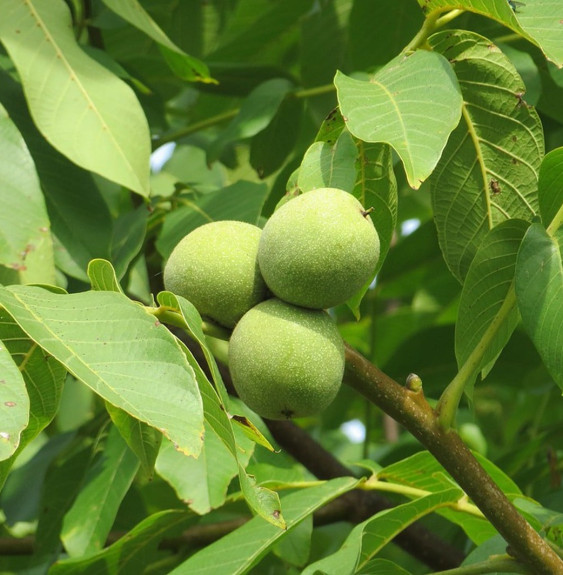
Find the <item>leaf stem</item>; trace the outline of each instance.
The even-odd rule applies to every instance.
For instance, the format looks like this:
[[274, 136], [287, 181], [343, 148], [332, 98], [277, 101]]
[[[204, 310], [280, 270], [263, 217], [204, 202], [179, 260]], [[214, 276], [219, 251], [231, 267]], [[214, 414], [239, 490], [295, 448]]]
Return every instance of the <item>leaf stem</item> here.
[[478, 371], [482, 366], [482, 361], [488, 348], [516, 304], [516, 296], [513, 282], [510, 287], [503, 304], [476, 346], [454, 378], [446, 388], [439, 399], [436, 409], [440, 425], [446, 431], [454, 426], [456, 413], [460, 402], [467, 385], [476, 375]]
[[464, 12], [456, 9], [447, 12], [445, 15], [441, 16], [444, 10], [437, 10], [433, 11], [427, 15], [420, 29], [410, 42], [407, 45], [402, 52], [405, 53], [411, 52], [423, 46], [426, 42], [428, 37], [437, 29], [445, 25]]
[[[430, 495], [432, 492], [422, 489], [413, 487], [370, 478], [364, 484], [359, 486], [360, 489], [367, 490], [373, 490], [402, 495], [407, 497], [418, 498]], [[464, 512], [480, 518], [484, 518], [483, 513], [474, 505], [468, 502], [465, 496], [457, 502], [447, 506], [457, 511]]]

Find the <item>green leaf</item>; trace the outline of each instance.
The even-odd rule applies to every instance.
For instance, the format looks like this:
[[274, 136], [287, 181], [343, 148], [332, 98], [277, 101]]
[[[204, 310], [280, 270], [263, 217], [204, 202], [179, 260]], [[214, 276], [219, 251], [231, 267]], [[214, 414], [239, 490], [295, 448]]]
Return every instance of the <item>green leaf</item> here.
[[231, 122], [219, 135], [209, 148], [208, 157], [208, 162], [211, 163], [217, 160], [226, 146], [231, 143], [254, 136], [266, 128], [274, 118], [281, 104], [292, 85], [289, 80], [280, 78], [268, 80], [256, 88], [245, 98], [237, 115]]
[[145, 33], [160, 45], [163, 53], [171, 68], [181, 79], [188, 80], [211, 81], [208, 68], [203, 62], [187, 54], [173, 43], [137, 0], [103, 0], [104, 4], [114, 12], [131, 24]]
[[73, 575], [79, 572], [82, 575], [111, 575], [117, 573], [121, 575], [137, 575], [145, 569], [149, 561], [155, 555], [159, 542], [166, 537], [179, 535], [195, 518], [191, 513], [181, 510], [165, 510], [149, 516], [133, 528], [129, 533], [110, 546], [89, 557], [61, 560], [54, 564], [48, 572], [52, 575]]
[[88, 266], [87, 273], [91, 284], [92, 290], [99, 291], [108, 291], [122, 293], [123, 295], [123, 291], [117, 279], [116, 273], [111, 264], [111, 263], [103, 259], [93, 259]]
[[241, 460], [232, 425], [228, 412], [229, 400], [215, 360], [207, 345], [205, 336], [202, 330], [202, 322], [198, 312], [190, 302], [169, 292], [161, 292], [158, 296], [158, 300], [161, 305], [180, 314], [189, 332], [202, 348], [215, 382], [215, 387], [213, 387], [187, 347], [182, 344], [186, 355], [195, 372], [202, 398], [204, 411], [205, 419], [228, 449], [237, 462], [239, 479], [243, 494], [249, 506], [264, 519], [279, 528], [284, 529], [286, 525], [284, 517], [281, 513], [279, 497], [276, 492], [257, 485], [255, 480], [247, 474]]
[[112, 421], [131, 450], [136, 456], [146, 477], [152, 479], [155, 464], [162, 441], [162, 434], [156, 429], [133, 417], [123, 410], [118, 408], [107, 402], [106, 407]]
[[18, 325], [6, 311], [0, 307], [0, 339], [7, 350], [14, 359], [24, 379], [29, 399], [29, 422], [21, 434], [17, 449], [10, 458], [0, 462], [0, 491], [18, 454], [53, 420], [57, 412], [66, 372], [63, 366], [34, 342]]
[[[494, 227], [481, 243], [468, 271], [463, 288], [456, 326], [456, 356], [460, 367], [464, 364], [470, 355], [477, 346], [485, 346], [486, 352], [477, 371], [490, 364], [504, 348], [519, 321], [519, 317], [512, 291], [518, 250], [530, 223], [519, 220], [508, 220]], [[493, 325], [500, 325], [495, 337], [483, 339], [487, 331]]]
[[556, 228], [560, 227], [563, 220], [563, 147], [560, 147], [547, 154], [544, 158], [540, 168], [538, 185], [539, 201], [539, 205], [540, 211], [544, 225]]
[[542, 127], [538, 114], [520, 99], [525, 90], [522, 80], [506, 56], [487, 39], [471, 32], [459, 31], [446, 31], [434, 35], [428, 40], [434, 49], [448, 56], [459, 80], [464, 99], [462, 120], [452, 135], [431, 179], [432, 200], [440, 244], [449, 268], [459, 281], [463, 281], [477, 248], [489, 230], [506, 219], [517, 218], [530, 221], [538, 209], [537, 188], [538, 173], [544, 150]]
[[383, 511], [356, 526], [338, 551], [310, 565], [303, 571], [303, 575], [313, 575], [319, 571], [327, 575], [352, 575], [361, 571], [364, 565], [397, 535], [415, 521], [440, 508], [455, 503], [463, 496], [463, 492], [460, 488], [451, 487]]
[[[0, 461], [7, 459], [15, 452], [20, 442], [21, 433], [28, 426], [30, 404], [24, 379], [3, 341], [0, 338], [0, 457]], [[0, 324], [0, 333], [3, 337], [4, 326]], [[0, 314], [0, 323], [3, 319]]]
[[75, 376], [112, 404], [123, 409], [136, 418], [158, 429], [185, 453], [197, 455], [201, 448], [203, 425], [202, 407], [193, 372], [173, 335], [140, 306], [119, 293], [93, 291], [68, 295], [54, 294], [40, 288], [28, 286], [14, 286], [9, 290], [0, 288], [0, 301], [27, 334], [41, 345], [46, 352], [54, 356]]
[[542, 50], [547, 58], [552, 61], [560, 68], [563, 64], [563, 43], [561, 40], [561, 23], [563, 20], [563, 5], [557, 0], [536, 0], [519, 5], [515, 13], [515, 18], [524, 31], [527, 38], [531, 38], [534, 43]]
[[348, 128], [353, 135], [366, 142], [386, 142], [394, 148], [403, 162], [409, 185], [416, 189], [433, 171], [447, 142], [449, 134], [459, 122], [462, 100], [458, 84], [449, 64], [441, 55], [425, 51], [419, 51], [407, 56], [398, 56], [366, 81], [357, 80], [338, 72], [334, 80], [337, 90], [340, 107]]
[[353, 138], [347, 130], [343, 130], [333, 143], [317, 141], [311, 145], [304, 155], [299, 171], [297, 185], [304, 193], [318, 188], [330, 187], [352, 192], [356, 178], [356, 165], [357, 149]]
[[0, 214], [0, 263], [18, 272], [21, 283], [54, 283], [55, 275], [52, 239], [49, 232], [50, 224], [48, 214], [33, 160], [21, 135], [6, 111], [0, 103], [0, 156], [3, 160], [0, 164], [0, 203], [2, 207]]
[[115, 519], [119, 507], [139, 468], [139, 462], [136, 456], [128, 447], [116, 427], [112, 426], [107, 437], [103, 449], [86, 474], [83, 487], [64, 518], [61, 538], [69, 556], [87, 555], [102, 549]]
[[223, 220], [234, 220], [257, 224], [265, 200], [269, 191], [267, 184], [241, 180], [214, 192], [205, 194], [196, 201], [190, 200], [188, 204], [173, 211], [166, 216], [162, 231], [156, 243], [158, 251], [166, 258], [178, 242], [188, 233], [199, 226], [212, 221]]
[[[30, 115], [21, 86], [6, 73], [0, 70], [0, 98], [4, 103], [9, 114], [24, 138], [35, 164], [45, 198], [53, 235], [56, 243], [55, 263], [64, 273], [87, 282], [86, 268], [89, 261], [95, 257], [109, 257], [109, 247], [112, 231], [112, 223], [109, 210], [93, 180], [92, 175], [72, 163], [49, 144], [37, 129]], [[80, 201], [75, 201], [79, 189]]]
[[499, 22], [517, 33], [542, 49], [546, 56], [560, 66], [563, 64], [563, 50], [560, 33], [560, 25], [563, 15], [561, 3], [556, 0], [538, 0], [515, 3], [516, 8], [512, 8], [507, 0], [490, 1], [476, 0], [417, 0], [426, 15], [435, 10], [444, 11], [456, 9], [471, 11], [486, 16]]
[[283, 536], [322, 505], [355, 487], [358, 482], [352, 478], [339, 478], [326, 482], [319, 486], [304, 489], [282, 498], [282, 504], [286, 521], [287, 529], [283, 530], [270, 524], [260, 517], [254, 518], [236, 530], [198, 552], [171, 572], [171, 575], [225, 574], [234, 575], [246, 573], [252, 566], [256, 565], [275, 543], [281, 540]]
[[[221, 506], [225, 501], [229, 485], [234, 476], [238, 475], [238, 468], [237, 461], [229, 449], [210, 424], [206, 422], [203, 448], [197, 459], [185, 456], [175, 450], [170, 442], [164, 442], [156, 462], [156, 470], [161, 477], [171, 484], [180, 499], [186, 502], [193, 511], [201, 515]], [[253, 450], [254, 443], [240, 434], [236, 439], [238, 451], [238, 458], [244, 468], [247, 464]]]
[[62, 0], [33, 0], [23, 4], [17, 0], [2, 0], [0, 7], [3, 17], [0, 23], [0, 38], [20, 74], [31, 113], [40, 131], [51, 144], [75, 163], [146, 196], [149, 192], [149, 168], [150, 140], [147, 122], [142, 109], [132, 89], [126, 84], [84, 53], [77, 44], [73, 34], [69, 9]]
[[540, 224], [532, 224], [525, 235], [518, 257], [516, 267], [516, 293], [519, 309], [526, 329], [551, 375], [559, 387], [563, 389], [563, 321], [563, 229], [559, 229], [551, 238]]

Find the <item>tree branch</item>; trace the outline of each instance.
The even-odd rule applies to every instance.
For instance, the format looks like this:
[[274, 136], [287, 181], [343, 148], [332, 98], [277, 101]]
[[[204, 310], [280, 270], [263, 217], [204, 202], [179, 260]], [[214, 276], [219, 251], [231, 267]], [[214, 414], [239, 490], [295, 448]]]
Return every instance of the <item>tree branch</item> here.
[[401, 386], [354, 350], [347, 345], [346, 352], [346, 382], [366, 398], [377, 405], [401, 424], [428, 449], [457, 482], [509, 544], [510, 553], [538, 575], [552, 575], [563, 572], [563, 562], [549, 546], [519, 513], [474, 457], [454, 430], [446, 430], [440, 426], [436, 414], [425, 399], [422, 390], [414, 391]]

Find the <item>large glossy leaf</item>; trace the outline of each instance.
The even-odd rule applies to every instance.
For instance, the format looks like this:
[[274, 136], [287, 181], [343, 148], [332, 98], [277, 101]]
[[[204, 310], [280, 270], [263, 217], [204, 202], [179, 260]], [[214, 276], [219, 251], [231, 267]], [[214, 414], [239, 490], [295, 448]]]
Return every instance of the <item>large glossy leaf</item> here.
[[196, 80], [209, 81], [209, 71], [207, 67], [204, 63], [197, 59], [188, 55], [169, 39], [165, 33], [143, 8], [141, 4], [136, 0], [103, 0], [104, 4], [124, 19], [142, 31], [158, 43], [160, 46], [173, 71], [177, 72], [178, 76], [186, 80]]
[[[221, 440], [237, 463], [240, 486], [248, 505], [258, 514], [277, 528], [285, 528], [286, 524], [277, 493], [256, 484], [256, 480], [247, 473], [244, 466], [244, 457], [239, 451], [233, 428], [231, 419], [228, 414], [229, 400], [215, 360], [207, 345], [206, 339], [202, 329], [202, 322], [198, 312], [190, 302], [169, 292], [161, 292], [158, 296], [158, 301], [161, 306], [180, 314], [185, 327], [199, 344], [203, 351], [213, 376], [215, 388], [209, 381], [189, 350], [184, 346], [186, 355], [195, 372], [203, 402], [205, 420]], [[254, 441], [260, 441], [259, 437]]]
[[55, 260], [57, 267], [69, 275], [86, 281], [86, 266], [93, 257], [109, 257], [109, 250], [112, 231], [112, 224], [109, 210], [93, 180], [93, 176], [70, 161], [49, 144], [37, 129], [30, 115], [21, 86], [6, 73], [0, 70], [0, 97], [14, 122], [25, 140], [35, 164], [45, 198], [52, 231], [56, 243]]
[[86, 474], [83, 486], [73, 504], [65, 516], [61, 536], [65, 549], [71, 557], [90, 554], [102, 549], [115, 519], [118, 509], [134, 478], [139, 467], [139, 460], [129, 448], [116, 427], [111, 426], [103, 449]]
[[122, 575], [137, 575], [142, 572], [156, 553], [158, 544], [164, 537], [177, 535], [195, 519], [192, 513], [181, 510], [166, 510], [149, 516], [131, 530], [126, 537], [121, 538], [110, 546], [90, 556], [71, 559], [61, 560], [54, 564], [48, 572], [52, 575], [73, 575], [79, 572], [83, 575], [114, 575], [118, 573]]
[[50, 224], [44, 199], [33, 161], [24, 140], [5, 109], [0, 104], [0, 156], [3, 160], [0, 164], [0, 203], [3, 207], [0, 211], [0, 264], [19, 272], [21, 283], [54, 283], [55, 276], [52, 239], [49, 232]]
[[32, 116], [38, 128], [52, 145], [77, 164], [144, 195], [148, 195], [150, 140], [147, 122], [142, 109], [134, 93], [129, 86], [84, 53], [77, 44], [72, 29], [70, 12], [63, 0], [32, 0], [23, 4], [17, 0], [2, 0], [0, 7], [3, 17], [0, 23], [0, 39], [6, 48], [20, 75]]
[[[5, 345], [3, 339], [8, 333], [4, 333], [6, 325], [0, 325], [0, 435], [0, 461], [7, 459], [14, 453], [19, 444], [22, 431], [26, 428], [29, 421], [29, 399], [23, 377]], [[5, 319], [0, 314], [0, 323]]]
[[286, 519], [287, 529], [283, 530], [270, 524], [260, 517], [256, 517], [236, 530], [198, 552], [171, 572], [171, 575], [223, 575], [227, 573], [234, 575], [246, 573], [254, 565], [288, 532], [322, 505], [353, 488], [358, 482], [352, 478], [339, 478], [326, 482], [319, 486], [303, 489], [282, 498], [282, 505]]
[[28, 286], [14, 286], [9, 290], [0, 288], [0, 301], [28, 335], [40, 344], [45, 351], [55, 357], [74, 375], [106, 400], [137, 418], [158, 429], [175, 443], [180, 451], [197, 456], [201, 448], [203, 425], [202, 407], [193, 372], [172, 334], [138, 305], [119, 293], [93, 291], [68, 295], [54, 294], [40, 288]]
[[505, 346], [519, 320], [515, 299], [512, 292], [515, 272], [516, 259], [521, 242], [530, 223], [515, 219], [503, 222], [491, 230], [481, 244], [469, 269], [463, 288], [456, 326], [456, 355], [460, 368], [477, 346], [481, 346], [486, 350], [477, 371], [491, 362]]
[[455, 9], [468, 10], [491, 18], [510, 28], [528, 40], [540, 47], [547, 57], [559, 65], [563, 65], [563, 44], [561, 40], [561, 32], [560, 23], [563, 17], [563, 5], [557, 0], [536, 0], [528, 2], [516, 2], [512, 3], [507, 0], [417, 0], [426, 14], [435, 11], [446, 11]]
[[401, 157], [410, 186], [416, 189], [431, 174], [439, 159], [451, 132], [459, 122], [462, 100], [456, 79], [446, 59], [439, 54], [426, 51], [419, 51], [407, 56], [398, 56], [366, 81], [357, 80], [338, 72], [334, 80], [337, 90], [340, 107], [348, 128], [353, 135], [366, 142], [384, 142], [390, 144]]
[[[20, 397], [21, 404], [8, 408], [18, 413], [14, 415], [2, 414], [2, 421], [10, 421], [10, 416], [19, 421], [28, 420], [27, 425], [20, 435], [17, 449], [13, 455], [0, 463], [0, 490], [17, 456], [54, 418], [58, 408], [66, 371], [62, 365], [40, 347], [24, 332], [7, 312], [0, 307], [0, 345], [7, 350], [14, 360], [26, 384], [28, 400]], [[16, 442], [16, 438], [9, 440]], [[14, 390], [18, 396], [21, 394]]]
[[446, 489], [427, 495], [384, 511], [356, 526], [352, 531], [342, 546], [337, 552], [311, 564], [303, 571], [303, 575], [314, 575], [319, 572], [328, 575], [352, 575], [357, 572], [361, 573], [364, 565], [398, 534], [415, 521], [438, 509], [456, 503], [463, 495], [463, 490], [452, 486]]
[[551, 238], [540, 224], [532, 224], [525, 236], [518, 256], [516, 268], [516, 292], [518, 304], [524, 325], [555, 382], [563, 389], [563, 306], [563, 228], [560, 228]]
[[552, 151], [546, 155], [541, 165], [540, 169], [538, 187], [539, 185], [539, 207], [544, 225], [557, 228], [563, 223], [563, 146]]
[[431, 179], [434, 213], [440, 244], [446, 261], [454, 276], [463, 281], [477, 249], [487, 232], [497, 224], [509, 218], [518, 218], [530, 221], [538, 209], [537, 188], [538, 173], [544, 150], [542, 127], [537, 113], [521, 99], [525, 90], [522, 80], [508, 59], [488, 40], [471, 32], [449, 31], [436, 34], [429, 39], [433, 48], [449, 58], [458, 78], [464, 98], [462, 120], [452, 135]]

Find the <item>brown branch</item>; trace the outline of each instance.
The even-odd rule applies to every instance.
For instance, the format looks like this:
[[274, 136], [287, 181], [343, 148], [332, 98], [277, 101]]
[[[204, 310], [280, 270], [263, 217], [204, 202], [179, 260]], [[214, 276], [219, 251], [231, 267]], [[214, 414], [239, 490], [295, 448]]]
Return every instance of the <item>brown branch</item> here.
[[412, 391], [398, 384], [354, 350], [347, 345], [346, 354], [346, 365], [347, 383], [367, 399], [377, 405], [401, 424], [428, 449], [457, 482], [509, 544], [509, 552], [538, 575], [555, 575], [563, 572], [563, 562], [549, 546], [520, 514], [474, 457], [455, 431], [442, 429], [437, 421], [436, 414], [425, 399], [422, 390]]

